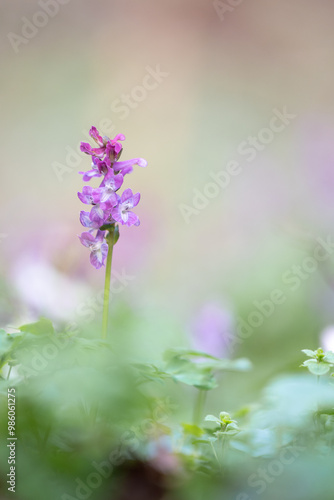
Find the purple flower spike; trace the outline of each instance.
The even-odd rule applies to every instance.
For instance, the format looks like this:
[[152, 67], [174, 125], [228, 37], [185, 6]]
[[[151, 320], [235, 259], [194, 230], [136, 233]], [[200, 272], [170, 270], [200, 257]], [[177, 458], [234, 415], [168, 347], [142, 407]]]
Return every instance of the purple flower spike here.
[[[97, 270], [102, 267], [108, 251], [108, 245], [104, 237], [104, 231], [99, 230], [103, 226], [114, 225], [118, 222], [123, 225], [131, 226], [140, 224], [139, 218], [131, 210], [139, 203], [140, 193], [134, 194], [131, 189], [126, 189], [120, 197], [117, 193], [124, 181], [124, 176], [132, 171], [135, 164], [146, 168], [147, 162], [142, 158], [136, 158], [126, 161], [119, 161], [123, 148], [121, 143], [126, 137], [122, 134], [118, 134], [112, 139], [101, 135], [94, 125], [89, 131], [90, 137], [94, 140], [98, 147], [93, 147], [88, 143], [82, 142], [80, 146], [81, 151], [90, 156], [92, 160], [91, 169], [86, 172], [79, 172], [83, 177], [83, 181], [87, 182], [96, 177], [104, 177], [98, 188], [94, 188], [86, 185], [78, 195], [79, 199], [86, 205], [92, 205], [91, 211], [80, 211], [80, 223], [89, 230], [80, 236], [80, 242], [91, 250], [90, 261]], [[97, 229], [96, 238], [92, 233]]]
[[90, 257], [90, 262], [96, 269], [100, 269], [104, 264], [105, 259], [108, 253], [108, 245], [104, 237], [104, 231], [98, 230], [95, 238], [90, 232], [83, 232], [79, 238], [81, 242], [84, 246], [89, 248], [91, 252]]
[[113, 219], [123, 225], [129, 226], [134, 225], [138, 226], [140, 223], [138, 216], [134, 214], [131, 210], [134, 207], [139, 203], [140, 197], [140, 193], [133, 195], [132, 190], [130, 189], [126, 189], [119, 200], [119, 204], [112, 210], [111, 214]]

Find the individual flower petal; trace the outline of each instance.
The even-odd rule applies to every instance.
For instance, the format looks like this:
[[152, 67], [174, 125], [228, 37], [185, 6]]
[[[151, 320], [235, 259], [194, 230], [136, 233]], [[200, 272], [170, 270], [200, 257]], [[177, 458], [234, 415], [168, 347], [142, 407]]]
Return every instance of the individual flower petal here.
[[123, 211], [117, 208], [113, 209], [113, 210], [111, 214], [113, 219], [114, 220], [120, 224], [129, 226], [134, 225], [138, 226], [140, 223], [138, 216], [129, 210]]
[[98, 131], [95, 126], [92, 126], [89, 132], [89, 134], [95, 141], [100, 147], [104, 146], [104, 142], [102, 136], [100, 136]]
[[[122, 193], [121, 198], [121, 203], [129, 202], [130, 199], [131, 200], [132, 200], [133, 196], [133, 193], [131, 189], [129, 188], [128, 188]], [[131, 202], [130, 200], [130, 204]]]
[[140, 193], [135, 193], [137, 194], [133, 195], [132, 190], [129, 188], [122, 193], [121, 200], [121, 202], [123, 206], [124, 209], [125, 208], [125, 204], [128, 208], [132, 208], [138, 204], [140, 200]]
[[117, 198], [116, 193], [112, 191], [107, 188], [103, 189], [102, 187], [102, 194], [101, 192], [100, 202], [103, 203], [107, 203], [113, 207], [117, 205]]
[[103, 146], [99, 148], [92, 148], [89, 143], [81, 142], [80, 149], [83, 152], [89, 155], [94, 156], [101, 158], [103, 158], [103, 157], [105, 153], [105, 146]]
[[111, 141], [109, 141], [106, 146], [105, 155], [105, 160], [108, 166], [112, 167], [114, 163], [120, 156], [122, 152], [122, 146], [119, 142], [114, 143]]
[[99, 173], [105, 175], [110, 171], [110, 168], [107, 166], [106, 162], [102, 160], [96, 159], [96, 166], [98, 170]]
[[128, 211], [128, 218], [126, 224], [129, 227], [133, 225], [138, 226], [140, 225], [140, 221], [137, 215], [134, 213], [130, 211]]
[[78, 197], [82, 203], [87, 204], [92, 204], [93, 202], [92, 188], [88, 186], [84, 186], [82, 192], [78, 192]]
[[83, 232], [79, 238], [82, 244], [86, 247], [90, 247], [94, 244], [95, 240], [94, 236], [89, 232]]
[[130, 210], [138, 204], [140, 197], [140, 193], [133, 195], [132, 190], [127, 188], [122, 194], [122, 195], [118, 202], [118, 205], [112, 210], [111, 215], [115, 221], [128, 226], [134, 225], [138, 226], [140, 223], [139, 218]]
[[133, 195], [133, 207], [137, 206], [140, 200], [140, 196], [141, 196], [139, 192]]
[[90, 232], [83, 232], [79, 238], [82, 244], [90, 249], [91, 253], [90, 256], [90, 261], [95, 268], [97, 269], [101, 268], [104, 263], [106, 257], [108, 252], [108, 245], [104, 238], [105, 232], [98, 230], [95, 238]]
[[81, 211], [80, 214], [80, 221], [83, 226], [88, 228], [95, 229], [99, 228], [101, 226], [96, 222], [91, 220], [90, 215], [90, 213], [85, 211]]
[[100, 269], [103, 265], [108, 253], [108, 244], [106, 243], [102, 243], [100, 247], [97, 249], [91, 252], [90, 257], [90, 261], [93, 266], [97, 269]]
[[101, 177], [102, 175], [100, 172], [95, 169], [90, 170], [85, 172], [80, 172], [78, 173], [83, 175], [83, 181], [86, 182], [90, 181], [91, 178], [96, 177]]
[[100, 194], [97, 190], [89, 186], [84, 186], [82, 192], [83, 193], [78, 192], [78, 196], [81, 201], [85, 204], [89, 204], [98, 203]]
[[100, 194], [99, 201], [103, 203], [108, 201], [111, 206], [116, 206], [117, 202], [117, 197], [115, 193], [121, 186], [123, 182], [123, 178], [122, 174], [115, 175], [110, 168], [109, 171], [106, 175], [100, 186], [99, 191], [100, 189]]
[[90, 170], [86, 172], [80, 172], [78, 173], [83, 175], [83, 181], [88, 182], [91, 178], [96, 177], [100, 177], [107, 172], [108, 168], [104, 162], [93, 156], [92, 159], [91, 170]]
[[98, 230], [96, 234], [96, 240], [102, 242], [104, 239], [105, 235], [105, 231], [99, 230]]
[[98, 204], [94, 205], [89, 215], [91, 220], [92, 221], [99, 226], [98, 227], [102, 226], [104, 222], [108, 216], [110, 212], [110, 210], [107, 211], [105, 206], [102, 205], [98, 203]]
[[113, 141], [124, 141], [126, 139], [124, 134], [118, 134], [114, 137]]
[[80, 146], [80, 150], [85, 153], [91, 155], [92, 153], [92, 148], [90, 144], [89, 143], [81, 142]]
[[124, 161], [121, 162], [117, 161], [113, 164], [113, 168], [115, 172], [120, 172], [124, 175], [128, 173], [132, 172], [133, 168], [134, 165], [138, 165], [142, 167], [146, 167], [147, 165], [147, 161], [142, 158], [135, 158], [130, 160]]

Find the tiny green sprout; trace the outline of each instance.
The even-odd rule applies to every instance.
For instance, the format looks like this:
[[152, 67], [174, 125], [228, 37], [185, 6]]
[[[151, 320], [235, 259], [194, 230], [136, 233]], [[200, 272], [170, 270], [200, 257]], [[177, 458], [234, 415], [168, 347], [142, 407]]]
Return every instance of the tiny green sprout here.
[[334, 353], [330, 351], [325, 351], [320, 347], [315, 351], [307, 349], [302, 350], [303, 353], [307, 355], [310, 359], [308, 359], [302, 363], [301, 367], [307, 367], [310, 373], [319, 376], [327, 374], [334, 365]]
[[214, 422], [221, 427], [220, 428], [215, 434], [218, 436], [221, 435], [234, 435], [240, 432], [237, 421], [232, 419], [229, 413], [225, 412], [220, 412], [219, 417], [220, 418], [213, 416], [215, 415], [208, 415], [205, 417], [205, 421], [210, 421]]

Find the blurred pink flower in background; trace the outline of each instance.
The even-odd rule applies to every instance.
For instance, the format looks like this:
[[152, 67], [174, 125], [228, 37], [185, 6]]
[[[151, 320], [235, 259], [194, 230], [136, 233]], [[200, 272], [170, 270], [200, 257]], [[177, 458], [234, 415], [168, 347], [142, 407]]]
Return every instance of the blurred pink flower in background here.
[[311, 202], [312, 210], [314, 214], [314, 205], [320, 213], [322, 222], [328, 222], [332, 224], [333, 220], [333, 214], [334, 200], [333, 196], [334, 182], [334, 144], [333, 140], [334, 130], [334, 126], [332, 119], [312, 116], [303, 126], [301, 130], [301, 140], [300, 144], [301, 154], [301, 166], [309, 192], [308, 203]]
[[203, 305], [193, 320], [191, 327], [193, 345], [196, 350], [202, 351], [216, 357], [227, 357], [233, 340], [234, 320], [233, 316], [230, 311], [219, 302], [214, 300]]
[[80, 282], [76, 282], [58, 270], [49, 262], [38, 259], [31, 256], [26, 256], [21, 258], [16, 264], [12, 275], [14, 287], [20, 299], [29, 309], [25, 314], [25, 320], [37, 319], [41, 314], [56, 320], [69, 320], [74, 316], [76, 309], [88, 296], [90, 288], [84, 285]]

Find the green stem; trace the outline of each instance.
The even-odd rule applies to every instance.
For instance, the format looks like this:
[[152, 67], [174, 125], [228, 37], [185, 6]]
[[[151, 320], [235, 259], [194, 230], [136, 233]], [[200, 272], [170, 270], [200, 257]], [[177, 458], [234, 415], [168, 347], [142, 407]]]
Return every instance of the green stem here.
[[319, 403], [319, 393], [320, 377], [321, 376], [317, 375], [317, 422], [319, 430], [320, 430], [320, 417], [319, 410], [320, 412]]
[[111, 267], [113, 250], [114, 242], [115, 226], [113, 226], [108, 233], [107, 237], [106, 237], [109, 249], [108, 250], [106, 265], [105, 283], [104, 292], [103, 310], [102, 331], [102, 339], [105, 339], [107, 336], [108, 327], [109, 305], [110, 288], [111, 276]]
[[210, 441], [210, 444], [214, 455], [218, 464], [219, 468], [220, 470], [221, 468], [221, 463], [219, 459], [213, 443], [214, 442]]
[[200, 389], [199, 389], [197, 393], [197, 396], [195, 402], [194, 411], [194, 415], [193, 419], [194, 425], [199, 425], [202, 419], [205, 402], [206, 401], [207, 391]]

